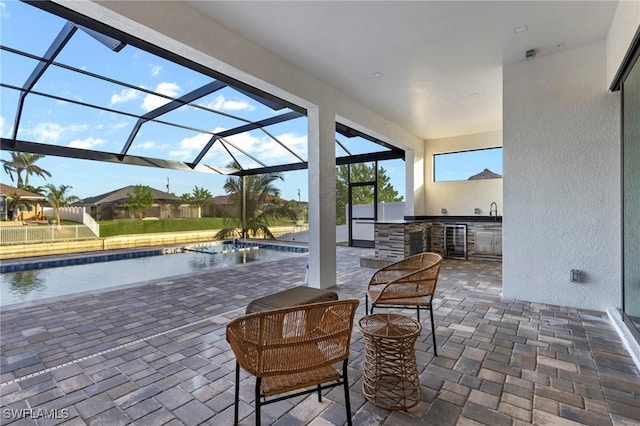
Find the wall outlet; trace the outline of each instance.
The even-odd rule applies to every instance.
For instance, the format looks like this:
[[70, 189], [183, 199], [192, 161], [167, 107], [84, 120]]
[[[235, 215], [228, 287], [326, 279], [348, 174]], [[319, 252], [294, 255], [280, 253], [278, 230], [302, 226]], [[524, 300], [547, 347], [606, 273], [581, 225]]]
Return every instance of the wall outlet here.
[[582, 282], [583, 280], [583, 272], [580, 270], [571, 270], [570, 273], [570, 281], [573, 282]]

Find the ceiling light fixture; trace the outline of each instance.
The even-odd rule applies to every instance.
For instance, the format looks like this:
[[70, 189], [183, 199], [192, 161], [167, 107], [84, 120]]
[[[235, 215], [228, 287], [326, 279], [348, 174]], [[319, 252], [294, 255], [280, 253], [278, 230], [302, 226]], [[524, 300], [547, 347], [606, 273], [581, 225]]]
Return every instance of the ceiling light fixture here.
[[518, 34], [519, 33], [526, 32], [528, 30], [528, 26], [527, 25], [524, 25], [514, 28], [514, 33]]
[[376, 72], [371, 75], [375, 78], [379, 78], [384, 76], [385, 75], [381, 72]]

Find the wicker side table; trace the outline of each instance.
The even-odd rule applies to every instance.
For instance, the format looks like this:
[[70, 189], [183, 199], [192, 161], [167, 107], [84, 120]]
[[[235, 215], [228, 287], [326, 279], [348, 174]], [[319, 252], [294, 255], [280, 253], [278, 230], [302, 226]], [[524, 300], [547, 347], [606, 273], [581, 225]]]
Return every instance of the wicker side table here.
[[421, 390], [415, 355], [414, 344], [422, 329], [421, 324], [408, 316], [390, 313], [388, 314], [374, 314], [362, 317], [359, 321], [358, 326], [365, 339], [365, 351], [364, 372], [362, 380], [362, 387], [363, 393], [368, 401], [381, 408], [393, 410], [407, 409], [416, 405], [421, 400]]

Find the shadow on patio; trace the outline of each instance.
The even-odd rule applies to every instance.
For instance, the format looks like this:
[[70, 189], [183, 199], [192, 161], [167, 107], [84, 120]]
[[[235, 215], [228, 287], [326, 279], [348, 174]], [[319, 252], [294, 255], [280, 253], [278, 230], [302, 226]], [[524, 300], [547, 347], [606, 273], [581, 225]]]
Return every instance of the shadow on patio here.
[[[301, 284], [305, 275], [306, 255], [295, 255], [283, 260], [256, 263], [157, 281], [141, 286], [2, 310], [1, 400], [2, 423], [31, 424], [161, 425], [232, 424], [235, 360], [224, 337], [227, 320], [243, 313], [249, 300]], [[444, 260], [434, 302], [439, 357], [433, 358], [429, 325], [424, 327], [415, 347], [423, 392], [422, 402], [407, 412], [382, 410], [364, 401], [361, 386], [364, 341], [357, 327], [353, 332], [350, 364], [351, 400], [354, 424], [486, 424], [491, 425], [552, 424], [622, 425], [640, 424], [640, 376], [605, 313], [501, 299], [501, 267], [500, 263]], [[315, 394], [262, 407], [263, 424], [346, 424], [341, 389], [334, 389], [319, 403]], [[373, 270], [359, 267], [359, 258], [371, 251], [338, 247], [338, 292], [341, 299], [358, 298], [361, 302], [355, 322], [364, 314], [364, 292]], [[242, 424], [254, 424], [254, 379], [242, 374], [240, 415]], [[48, 414], [59, 419], [44, 419]]]

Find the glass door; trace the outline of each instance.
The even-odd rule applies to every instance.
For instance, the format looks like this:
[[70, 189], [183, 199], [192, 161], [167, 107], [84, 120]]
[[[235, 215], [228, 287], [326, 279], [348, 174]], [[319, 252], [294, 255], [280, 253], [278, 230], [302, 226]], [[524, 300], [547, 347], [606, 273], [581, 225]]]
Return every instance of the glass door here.
[[371, 248], [375, 247], [374, 236], [375, 221], [377, 220], [377, 186], [376, 182], [377, 170], [377, 162], [370, 163], [358, 163], [349, 165], [349, 181], [348, 202], [349, 210], [348, 214], [349, 232], [349, 245], [355, 247], [367, 247]]
[[624, 78], [622, 86], [623, 122], [622, 128], [623, 132], [623, 254], [623, 303], [624, 321], [635, 336], [640, 342], [640, 62], [636, 53], [635, 60], [635, 66], [632, 61], [631, 69]]

